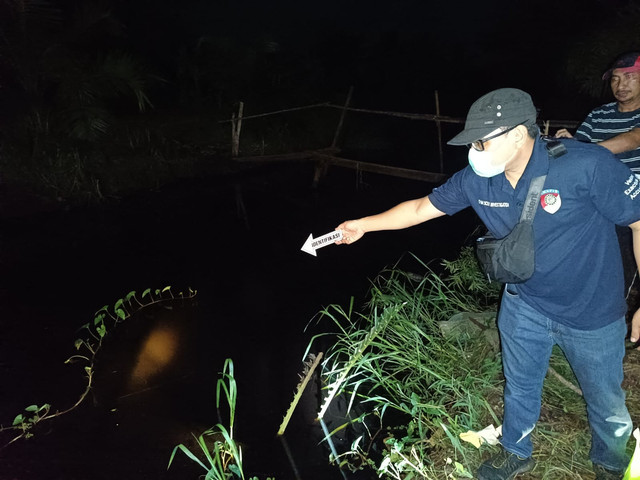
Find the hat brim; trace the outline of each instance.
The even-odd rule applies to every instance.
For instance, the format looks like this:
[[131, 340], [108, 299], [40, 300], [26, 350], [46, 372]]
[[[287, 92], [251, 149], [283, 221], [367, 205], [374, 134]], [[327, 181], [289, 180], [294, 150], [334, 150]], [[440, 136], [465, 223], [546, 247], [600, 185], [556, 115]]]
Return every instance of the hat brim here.
[[456, 146], [467, 145], [471, 144], [479, 140], [488, 135], [492, 132], [496, 130], [497, 126], [489, 126], [491, 127], [466, 129], [461, 132], [447, 142], [448, 145], [452, 145]]
[[608, 70], [603, 74], [602, 79], [603, 80], [608, 80], [612, 75], [614, 70], [619, 70], [623, 73], [640, 72], [640, 65], [633, 65], [635, 66], [627, 67], [622, 67], [612, 68]]

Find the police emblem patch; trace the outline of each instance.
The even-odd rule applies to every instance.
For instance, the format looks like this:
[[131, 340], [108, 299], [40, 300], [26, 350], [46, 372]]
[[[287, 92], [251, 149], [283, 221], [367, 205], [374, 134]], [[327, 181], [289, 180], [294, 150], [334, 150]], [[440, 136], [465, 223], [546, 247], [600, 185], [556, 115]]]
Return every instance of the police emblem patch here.
[[558, 190], [552, 189], [546, 189], [541, 192], [540, 200], [542, 208], [547, 212], [551, 214], [556, 213], [560, 209], [561, 205], [561, 198]]

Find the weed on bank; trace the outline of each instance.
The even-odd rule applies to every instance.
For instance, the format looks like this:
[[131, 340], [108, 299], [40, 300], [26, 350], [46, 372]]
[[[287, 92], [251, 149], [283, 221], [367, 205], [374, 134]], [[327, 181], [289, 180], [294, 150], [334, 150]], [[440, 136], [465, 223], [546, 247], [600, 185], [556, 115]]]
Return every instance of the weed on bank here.
[[[439, 275], [421, 261], [419, 274], [394, 268], [383, 272], [374, 280], [364, 312], [332, 304], [321, 312], [320, 322], [325, 328], [331, 324], [332, 333], [318, 335], [312, 339], [309, 350], [322, 341], [329, 344], [323, 364], [322, 378], [325, 389], [319, 418], [331, 414], [331, 402], [343, 397], [343, 421], [331, 424], [331, 436], [350, 439], [330, 460], [345, 470], [374, 470], [381, 478], [414, 479], [472, 478], [481, 462], [500, 448], [485, 441], [479, 447], [460, 438], [466, 434], [501, 425], [504, 381], [495, 318], [501, 286], [487, 283], [478, 269], [472, 249], [464, 247], [458, 259], [443, 264], [444, 270]], [[537, 468], [522, 479], [593, 479], [589, 458], [590, 438], [585, 405], [573, 374], [561, 351], [554, 349], [543, 393], [543, 407], [539, 423], [533, 433]], [[637, 369], [629, 365], [639, 362], [634, 350], [626, 367], [628, 382], [636, 383]], [[627, 395], [632, 418], [636, 418], [640, 408], [635, 391]]]

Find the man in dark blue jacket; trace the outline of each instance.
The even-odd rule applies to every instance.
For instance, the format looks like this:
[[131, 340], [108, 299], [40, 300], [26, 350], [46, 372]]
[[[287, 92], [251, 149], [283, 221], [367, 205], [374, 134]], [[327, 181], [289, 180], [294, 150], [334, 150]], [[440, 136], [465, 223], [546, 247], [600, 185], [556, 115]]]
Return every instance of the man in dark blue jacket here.
[[[529, 94], [517, 89], [503, 88], [484, 95], [470, 107], [464, 130], [448, 143], [455, 145], [468, 145], [469, 165], [425, 197], [404, 202], [380, 214], [344, 222], [336, 228], [343, 231], [342, 244], [352, 244], [368, 232], [401, 229], [472, 207], [496, 239], [507, 236], [519, 221], [532, 179], [546, 175], [533, 221], [533, 231], [535, 267], [532, 276], [520, 283], [506, 284], [498, 317], [505, 380], [502, 452], [482, 465], [477, 473], [480, 480], [507, 480], [533, 468], [531, 433], [539, 417], [542, 388], [552, 348], [556, 343], [563, 350], [581, 386], [587, 406], [592, 435], [591, 459], [598, 479], [620, 479], [628, 461], [625, 450], [632, 427], [622, 388], [626, 328], [622, 263], [614, 225], [631, 226], [636, 246], [636, 258], [640, 258], [640, 180], [606, 149], [572, 140], [561, 140], [566, 152], [557, 158], [550, 155], [536, 125], [536, 110]], [[630, 340], [636, 341], [640, 332], [640, 314], [635, 314]]]

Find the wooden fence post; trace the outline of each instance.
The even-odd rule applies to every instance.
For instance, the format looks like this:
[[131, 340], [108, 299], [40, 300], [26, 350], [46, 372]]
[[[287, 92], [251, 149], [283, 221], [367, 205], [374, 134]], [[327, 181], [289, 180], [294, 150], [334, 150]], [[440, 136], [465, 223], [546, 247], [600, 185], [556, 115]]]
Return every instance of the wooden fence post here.
[[543, 122], [542, 134], [546, 136], [550, 135], [549, 134], [550, 121], [546, 120], [548, 121]]
[[239, 147], [240, 133], [242, 124], [243, 110], [244, 105], [243, 102], [239, 102], [239, 107], [237, 117], [235, 113], [232, 114], [231, 124], [232, 132], [232, 156], [236, 158], [239, 154]]
[[342, 129], [347, 110], [350, 105], [354, 88], [352, 85], [349, 90], [345, 104], [342, 110], [338, 125], [335, 133], [333, 141], [331, 147], [336, 148]]

